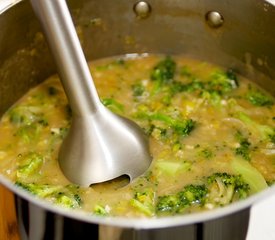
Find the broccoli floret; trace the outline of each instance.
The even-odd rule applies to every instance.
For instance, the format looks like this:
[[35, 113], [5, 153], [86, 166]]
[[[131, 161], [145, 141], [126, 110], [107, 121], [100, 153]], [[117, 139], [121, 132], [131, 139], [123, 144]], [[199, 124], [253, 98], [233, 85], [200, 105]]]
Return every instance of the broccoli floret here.
[[23, 125], [21, 124], [27, 125], [32, 123], [33, 115], [34, 114], [29, 111], [28, 107], [24, 106], [13, 107], [9, 112], [9, 118], [10, 122], [16, 125]]
[[37, 196], [48, 200], [54, 203], [62, 206], [68, 208], [76, 208], [80, 207], [82, 201], [80, 195], [80, 191], [79, 186], [75, 185], [69, 185], [65, 186], [44, 184], [32, 183], [25, 183], [21, 181], [16, 181], [15, 185], [24, 189], [32, 194], [36, 195]]
[[230, 92], [234, 89], [238, 87], [238, 83], [236, 75], [231, 71], [225, 72], [219, 71], [215, 71], [211, 76], [210, 80], [207, 84], [206, 88], [209, 93], [214, 92], [220, 95], [223, 95]]
[[158, 197], [156, 208], [156, 209], [159, 214], [162, 213], [170, 213], [174, 214], [179, 212], [179, 211], [182, 207], [182, 205], [179, 198], [175, 193], [175, 195], [171, 194], [172, 195], [166, 195]]
[[39, 154], [34, 152], [31, 152], [25, 155], [19, 155], [18, 158], [18, 162], [19, 162], [16, 173], [17, 177], [17, 179], [24, 179], [28, 177], [33, 174], [38, 173], [42, 165], [44, 160], [42, 155]]
[[208, 177], [207, 178], [209, 193], [207, 201], [207, 206], [214, 205], [222, 206], [228, 204], [233, 201], [238, 199], [242, 199], [246, 198], [249, 194], [250, 189], [249, 185], [245, 182], [241, 175], [237, 175], [229, 174], [224, 172], [222, 173], [218, 172], [213, 174]]
[[151, 80], [156, 81], [157, 81], [159, 85], [161, 85], [170, 81], [173, 80], [175, 73], [176, 67], [176, 63], [170, 56], [167, 57], [159, 62], [153, 69], [152, 73], [151, 74]]
[[184, 85], [184, 87], [182, 87], [183, 91], [192, 92], [198, 91], [200, 94], [205, 88], [205, 83], [202, 82], [197, 79], [192, 80], [190, 83]]
[[178, 85], [174, 79], [175, 74], [176, 70], [176, 62], [170, 57], [166, 57], [166, 58], [160, 61], [156, 64], [152, 70], [150, 77], [152, 82], [153, 82], [153, 86], [151, 90], [150, 91], [150, 95], [154, 95], [159, 92], [161, 91], [164, 95], [161, 100], [164, 104], [170, 104], [171, 102], [172, 97], [179, 89], [178, 90]]
[[274, 128], [272, 133], [271, 131], [268, 135], [269, 140], [274, 144], [275, 144], [275, 130]]
[[198, 96], [202, 97], [203, 99], [210, 100], [212, 104], [216, 105], [220, 104], [221, 101], [223, 96], [230, 92], [234, 89], [238, 87], [238, 83], [236, 74], [232, 71], [230, 70], [226, 72], [222, 71], [216, 71], [211, 74], [209, 80], [207, 81], [202, 81], [192, 76], [192, 81], [186, 84], [180, 83], [178, 88], [181, 91], [191, 92], [194, 93], [194, 92], [198, 94]]
[[100, 216], [105, 216], [109, 215], [109, 210], [110, 210], [108, 206], [104, 206], [104, 208], [102, 205], [96, 204], [98, 205], [95, 205], [93, 212], [95, 215]]
[[145, 90], [145, 88], [141, 83], [137, 83], [133, 85], [132, 86], [132, 92], [134, 97], [137, 97], [142, 96]]
[[45, 118], [43, 114], [39, 108], [32, 106], [17, 106], [9, 110], [9, 121], [17, 126], [29, 126], [33, 124], [37, 123], [43, 126], [48, 126], [48, 122]]
[[179, 134], [181, 136], [188, 136], [190, 133], [195, 127], [195, 121], [194, 121], [191, 119], [187, 119], [183, 121], [174, 121], [173, 125], [172, 123], [172, 128], [174, 128], [175, 132]]
[[77, 208], [81, 206], [82, 200], [80, 194], [80, 188], [78, 185], [70, 184], [66, 186], [54, 196], [55, 198], [54, 203], [55, 203], [64, 207], [69, 208]]
[[240, 199], [246, 198], [249, 194], [250, 188], [249, 184], [244, 181], [241, 175], [234, 175], [226, 173], [215, 173], [207, 177], [206, 177], [203, 184], [196, 185], [192, 184], [186, 186], [180, 191], [174, 194], [171, 194], [158, 197], [156, 207], [157, 214], [161, 215], [166, 214], [175, 214], [182, 213], [188, 210], [189, 207], [196, 206], [200, 207], [213, 208], [226, 205], [233, 201]]
[[123, 105], [115, 100], [116, 99], [110, 98], [104, 98], [102, 99], [101, 100], [102, 104], [115, 113], [122, 114], [124, 111], [124, 105]]
[[68, 208], [73, 208], [71, 209], [77, 208], [79, 207], [81, 203], [81, 199], [79, 195], [77, 194], [73, 194], [66, 192], [59, 192], [55, 199], [54, 203], [62, 206]]
[[213, 151], [212, 150], [208, 148], [206, 148], [202, 149], [199, 153], [199, 156], [201, 156], [206, 159], [211, 159], [214, 155]]
[[208, 191], [207, 187], [203, 184], [204, 185], [195, 185], [191, 184], [184, 187], [183, 190], [173, 194], [161, 196], [158, 197], [156, 206], [156, 210], [158, 214], [163, 214], [167, 213], [172, 214], [176, 214], [181, 213], [185, 210], [192, 205], [197, 204], [195, 205], [203, 206], [205, 202]]
[[42, 110], [34, 106], [16, 106], [9, 111], [9, 119], [11, 123], [15, 125], [15, 136], [19, 136], [24, 142], [28, 143], [32, 141], [37, 141], [36, 137], [38, 136], [39, 131], [41, 131], [42, 127], [46, 127], [49, 125], [47, 120], [44, 115], [41, 111]]
[[235, 150], [235, 154], [240, 156], [244, 159], [248, 161], [252, 160], [251, 159], [250, 154], [251, 143], [248, 140], [248, 139], [243, 136], [241, 132], [238, 131], [236, 134], [236, 137], [239, 142], [239, 148], [238, 146]]
[[205, 198], [208, 192], [207, 187], [204, 185], [195, 185], [192, 184], [185, 186], [183, 190], [178, 193], [179, 199], [180, 197], [181, 202], [186, 202], [186, 204], [190, 205], [195, 203], [203, 205], [205, 201]]
[[244, 159], [249, 161], [250, 159], [251, 161], [250, 152], [250, 144], [251, 146], [250, 142], [247, 141], [249, 140], [242, 140], [240, 143], [240, 147], [236, 148], [235, 151], [236, 155], [239, 155], [243, 157]]
[[142, 191], [136, 191], [133, 198], [130, 201], [130, 205], [135, 208], [140, 212], [148, 216], [153, 216], [155, 213], [155, 193], [152, 188], [148, 188]]
[[274, 103], [271, 97], [270, 97], [264, 93], [259, 90], [256, 90], [250, 89], [247, 94], [246, 96], [250, 103], [256, 106], [264, 106], [269, 107], [267, 106], [272, 106]]
[[228, 69], [225, 73], [228, 79], [229, 79], [233, 82], [230, 84], [234, 87], [232, 88], [235, 88], [239, 86], [238, 79], [236, 72], [232, 69]]
[[168, 128], [173, 130], [178, 136], [184, 137], [189, 135], [191, 131], [195, 128], [195, 121], [191, 119], [178, 119], [180, 118], [170, 117], [169, 115], [162, 113], [158, 112], [154, 113], [151, 113], [143, 111], [144, 112], [139, 112], [134, 116], [139, 119], [143, 119], [151, 121], [159, 121], [165, 124], [166, 126], [162, 126], [162, 130], [163, 128], [168, 129]]
[[250, 193], [250, 185], [243, 179], [241, 175], [236, 175], [230, 174], [223, 172], [219, 172], [211, 175], [202, 179], [201, 178], [202, 183], [197, 185], [191, 184], [184, 186], [183, 189], [175, 193], [165, 195], [161, 196], [158, 196], [156, 204], [156, 213], [159, 215], [174, 214], [178, 214], [186, 212], [190, 207], [209, 208], [213, 208], [223, 206], [237, 200], [246, 198]]

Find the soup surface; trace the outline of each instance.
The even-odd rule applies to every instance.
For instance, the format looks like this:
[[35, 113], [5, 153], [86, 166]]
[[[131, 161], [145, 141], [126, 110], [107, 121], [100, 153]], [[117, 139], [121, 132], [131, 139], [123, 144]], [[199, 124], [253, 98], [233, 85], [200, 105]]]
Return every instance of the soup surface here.
[[275, 116], [274, 99], [257, 86], [230, 70], [225, 70], [207, 63], [178, 56], [145, 55], [131, 55], [92, 62], [90, 66], [102, 103], [111, 110], [134, 120], [142, 127], [150, 139], [150, 148], [153, 158], [152, 165], [144, 175], [128, 184], [127, 179], [120, 179], [84, 188], [71, 183], [63, 176], [57, 161], [59, 148], [70, 127], [72, 113], [57, 75], [53, 76], [29, 92], [5, 113], [0, 124], [0, 173], [10, 179], [18, 186], [38, 196], [61, 206], [73, 209], [81, 209], [92, 214], [105, 216], [152, 217], [189, 213], [221, 207], [244, 198], [264, 189], [275, 181]]

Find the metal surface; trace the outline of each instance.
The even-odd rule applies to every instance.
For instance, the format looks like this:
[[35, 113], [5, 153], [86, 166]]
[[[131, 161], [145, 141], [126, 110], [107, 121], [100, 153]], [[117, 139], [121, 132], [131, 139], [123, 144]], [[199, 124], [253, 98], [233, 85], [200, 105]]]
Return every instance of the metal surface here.
[[151, 7], [149, 3], [145, 1], [140, 1], [136, 3], [135, 2], [133, 9], [137, 16], [137, 17], [142, 18], [146, 18], [150, 15], [151, 11]]
[[209, 26], [215, 28], [221, 27], [223, 25], [224, 21], [224, 19], [222, 15], [218, 12], [214, 11], [211, 11], [206, 14], [206, 20]]
[[53, 240], [74, 239], [86, 239], [88, 235], [90, 239], [109, 240], [169, 240], [167, 239], [177, 240], [244, 240], [245, 238], [248, 225], [249, 213], [249, 209], [243, 210], [237, 213], [231, 214], [221, 219], [216, 219], [200, 223], [187, 225], [183, 227], [179, 226], [177, 227], [150, 229], [144, 230], [140, 229], [111, 227], [104, 225], [88, 224], [82, 221], [74, 221], [71, 219], [48, 212], [22, 199], [18, 199], [17, 203], [19, 211], [19, 226], [21, 230], [21, 240], [30, 240], [49, 239]]
[[72, 110], [72, 123], [68, 134], [62, 144], [59, 154], [59, 164], [65, 176], [72, 182], [76, 184], [88, 187], [92, 184], [103, 182], [125, 175], [129, 176], [131, 180], [143, 174], [149, 167], [152, 160], [149, 150], [149, 143], [145, 134], [138, 125], [130, 120], [119, 116], [113, 113], [103, 106], [99, 98], [76, 32], [65, 0], [54, 1], [32, 0], [31, 2], [35, 12], [42, 25], [55, 60], [57, 64], [58, 71]]
[[[129, 53], [144, 53], [185, 54], [226, 67], [234, 69], [241, 74], [250, 78], [275, 95], [275, 33], [273, 24], [275, 17], [275, 8], [271, 1], [247, 0], [207, 0], [203, 1], [153, 0], [148, 1], [151, 7], [150, 17], [140, 20], [132, 9], [137, 0], [118, 0], [114, 1], [106, 0], [68, 0], [69, 6], [76, 24], [83, 48], [88, 60]], [[40, 27], [33, 14], [28, 1], [21, 1], [10, 9], [6, 9], [0, 16], [0, 26], [1, 30], [0, 43], [0, 115], [31, 87], [40, 82], [55, 72], [54, 64], [42, 37]], [[165, 236], [170, 239], [174, 230], [186, 231], [187, 239], [192, 239], [192, 233], [187, 234], [190, 228], [194, 228], [198, 225], [213, 221], [217, 224], [221, 223], [221, 231], [219, 237], [210, 240], [226, 239], [227, 234], [246, 230], [247, 218], [242, 218], [242, 213], [249, 210], [250, 206], [261, 199], [269, 197], [275, 193], [274, 187], [238, 203], [219, 209], [202, 213], [148, 220], [128, 218], [102, 218], [76, 211], [68, 211], [36, 198], [29, 194], [17, 188], [8, 180], [0, 176], [1, 183], [41, 211], [51, 215], [48, 222], [55, 219], [69, 218], [72, 223], [66, 229], [78, 225], [80, 230], [95, 226], [104, 231], [118, 232], [126, 228], [134, 230], [132, 235], [139, 236], [146, 232], [153, 238], [153, 234]], [[205, 14], [210, 11], [218, 11], [224, 18], [224, 22], [221, 28], [210, 28], [205, 20]], [[21, 220], [28, 233], [30, 227], [27, 215], [37, 212], [34, 208], [29, 208], [24, 205], [22, 210], [27, 212]], [[42, 222], [44, 231], [48, 234], [52, 234], [53, 226]], [[211, 235], [213, 228], [204, 228], [205, 234]], [[230, 238], [236, 240], [244, 240], [243, 235]], [[233, 213], [236, 217], [226, 222]], [[238, 214], [242, 221], [237, 222]], [[19, 219], [23, 215], [18, 214]]]

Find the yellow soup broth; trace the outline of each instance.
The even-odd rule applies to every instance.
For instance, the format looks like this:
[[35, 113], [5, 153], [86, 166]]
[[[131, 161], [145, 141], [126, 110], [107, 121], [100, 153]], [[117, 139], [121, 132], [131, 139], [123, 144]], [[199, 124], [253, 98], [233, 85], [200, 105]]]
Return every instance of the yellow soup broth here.
[[70, 183], [61, 172], [57, 161], [59, 148], [70, 127], [72, 114], [58, 76], [51, 77], [38, 86], [32, 89], [3, 115], [0, 125], [0, 173], [8, 178], [18, 186], [38, 196], [61, 206], [73, 209], [81, 209], [92, 214], [107, 216], [150, 217], [183, 214], [217, 208], [245, 198], [264, 189], [273, 183], [275, 178], [275, 116], [274, 99], [253, 83], [230, 70], [181, 56], [168, 57], [160, 55], [138, 55], [134, 57], [120, 57], [104, 59], [90, 63], [90, 68], [102, 103], [111, 110], [136, 122], [142, 127], [150, 140], [150, 148], [153, 158], [152, 165], [144, 175], [128, 184], [127, 179], [120, 179], [86, 188]]

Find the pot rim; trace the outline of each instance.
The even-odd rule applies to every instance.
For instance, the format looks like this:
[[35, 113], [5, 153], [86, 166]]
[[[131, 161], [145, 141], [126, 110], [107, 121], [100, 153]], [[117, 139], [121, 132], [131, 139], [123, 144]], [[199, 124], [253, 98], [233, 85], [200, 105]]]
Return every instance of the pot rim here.
[[67, 209], [54, 204], [46, 200], [42, 199], [27, 192], [23, 189], [18, 188], [15, 184], [2, 175], [0, 175], [0, 184], [2, 184], [14, 193], [19, 196], [33, 204], [44, 209], [57, 214], [74, 219], [85, 222], [93, 224], [99, 224], [110, 225], [118, 227], [122, 227], [138, 229], [152, 229], [169, 227], [173, 227], [192, 224], [198, 223], [220, 218], [243, 210], [248, 209], [254, 204], [275, 194], [275, 185], [261, 192], [251, 196], [246, 199], [236, 202], [224, 207], [218, 208], [212, 210], [208, 210], [204, 212], [187, 214], [174, 216], [154, 218], [140, 218], [118, 217], [105, 217], [93, 215], [91, 213], [85, 212], [82, 210], [77, 210]]
[[0, 14], [4, 13], [6, 11], [10, 8], [18, 3], [24, 1], [22, 0], [1, 0], [0, 5]]
[[[275, 194], [275, 185], [261, 192], [251, 196], [246, 199], [236, 202], [224, 207], [206, 211], [204, 212], [181, 215], [167, 217], [153, 218], [140, 218], [118, 217], [103, 217], [92, 215], [89, 213], [79, 210], [73, 210], [64, 208], [37, 197], [16, 186], [8, 179], [4, 176], [0, 174], [0, 183], [17, 195], [35, 205], [51, 212], [71, 218], [89, 223], [98, 224], [110, 225], [118, 227], [126, 227], [138, 229], [149, 229], [169, 227], [174, 227], [182, 225], [187, 225], [211, 220], [232, 214], [250, 208], [254, 204], [262, 200]], [[0, 14], [2, 14], [10, 8], [24, 0], [2, 0], [0, 4]], [[267, 2], [275, 6], [275, 0], [264, 0]]]

